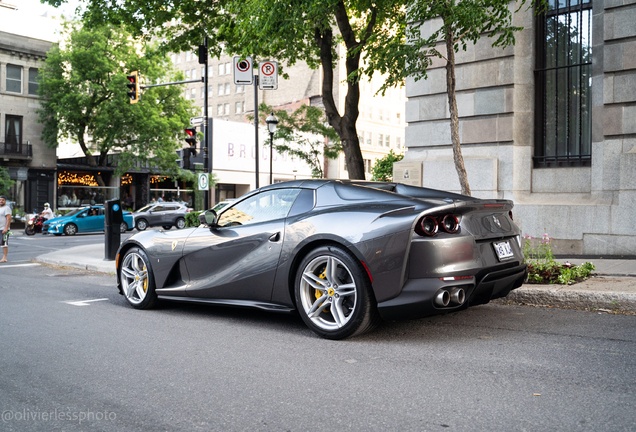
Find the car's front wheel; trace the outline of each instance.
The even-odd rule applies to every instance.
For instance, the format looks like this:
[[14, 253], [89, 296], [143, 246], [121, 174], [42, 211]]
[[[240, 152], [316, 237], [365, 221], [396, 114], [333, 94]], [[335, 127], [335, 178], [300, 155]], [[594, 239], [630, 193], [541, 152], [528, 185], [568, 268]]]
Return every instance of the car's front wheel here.
[[176, 225], [177, 229], [182, 229], [186, 227], [186, 222], [184, 218], [178, 218], [176, 222]]
[[75, 224], [69, 223], [70, 224], [66, 224], [63, 231], [64, 231], [64, 234], [68, 236], [72, 236], [76, 234], [77, 232], [77, 227]]
[[157, 296], [155, 291], [154, 278], [148, 257], [142, 249], [135, 247], [126, 252], [122, 260], [121, 268], [119, 276], [124, 295], [129, 303], [135, 308], [140, 309], [149, 309], [154, 307], [157, 302]]
[[142, 231], [145, 230], [148, 226], [148, 224], [146, 220], [144, 219], [139, 219], [136, 223], [136, 227], [138, 231]]
[[126, 233], [128, 229], [128, 226], [126, 222], [122, 222], [120, 226], [120, 233]]
[[323, 246], [313, 250], [301, 262], [295, 280], [295, 295], [297, 307], [302, 319], [310, 329], [320, 336], [330, 339], [340, 339], [361, 334], [373, 328], [379, 319], [372, 290], [367, 274], [359, 261], [343, 248], [335, 246]]

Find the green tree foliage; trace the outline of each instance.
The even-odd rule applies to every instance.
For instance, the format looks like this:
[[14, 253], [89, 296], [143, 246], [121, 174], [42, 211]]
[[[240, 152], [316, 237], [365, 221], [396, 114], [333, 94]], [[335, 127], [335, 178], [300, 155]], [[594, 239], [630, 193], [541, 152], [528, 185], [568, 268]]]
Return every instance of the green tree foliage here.
[[[389, 78], [385, 84], [384, 89], [402, 83], [406, 77], [414, 77], [416, 81], [427, 77], [427, 70], [433, 64], [432, 58], [439, 58], [446, 62], [446, 84], [450, 115], [451, 135], [455, 165], [459, 178], [463, 194], [470, 195], [470, 189], [467, 178], [460, 146], [458, 112], [455, 91], [456, 84], [455, 69], [455, 54], [461, 48], [465, 51], [468, 43], [474, 44], [481, 38], [485, 36], [492, 38], [492, 46], [503, 48], [515, 43], [515, 33], [523, 28], [513, 25], [513, 14], [516, 3], [520, 8], [525, 4], [525, 0], [511, 2], [507, 0], [472, 0], [468, 1], [452, 0], [414, 0], [409, 2], [408, 11], [409, 25], [404, 39], [399, 33], [386, 42], [386, 50], [368, 50], [366, 73], [371, 74], [375, 71], [388, 74]], [[540, 0], [532, 0], [531, 5], [544, 5]]]
[[377, 159], [372, 168], [372, 172], [373, 176], [371, 180], [374, 181], [392, 181], [393, 175], [393, 163], [400, 161], [404, 158], [404, 155], [394, 153], [392, 149], [390, 152], [382, 158]]
[[9, 193], [10, 188], [12, 187], [15, 182], [14, 181], [10, 179], [9, 171], [5, 168], [4, 167], [0, 167], [0, 195], [8, 195]]
[[[229, 0], [204, 1], [188, 0], [170, 3], [160, 0], [145, 0], [134, 2], [114, 2], [103, 0], [86, 0], [87, 10], [85, 17], [91, 25], [107, 22], [126, 25], [136, 33], [153, 32], [163, 40], [166, 48], [173, 51], [190, 50], [202, 43], [205, 34], [211, 39], [209, 45], [213, 54], [219, 55], [222, 47], [229, 53], [250, 55], [256, 59], [276, 59], [289, 66], [304, 60], [312, 68], [322, 67], [322, 98], [328, 121], [340, 138], [351, 179], [365, 179], [364, 165], [356, 128], [360, 95], [359, 80], [364, 70], [360, 68], [362, 52], [382, 50], [373, 56], [390, 56], [385, 42], [391, 38], [403, 39], [406, 21], [405, 6], [409, 0]], [[334, 73], [340, 61], [344, 61], [346, 73], [346, 86], [343, 110], [334, 96], [341, 77]], [[52, 5], [59, 5], [63, 0], [43, 0]]]
[[[42, 98], [39, 120], [44, 123], [43, 138], [50, 147], [58, 146], [58, 139], [68, 138], [78, 143], [92, 166], [105, 166], [109, 163], [106, 154], [119, 153], [116, 171], [117, 176], [132, 170], [138, 164], [144, 166], [148, 164], [155, 171], [174, 176], [181, 174], [176, 162], [176, 152], [185, 136], [184, 129], [194, 112], [191, 102], [181, 96], [182, 86], [168, 86], [143, 90], [139, 104], [129, 104], [126, 74], [136, 70], [140, 72], [141, 81], [150, 84], [160, 80], [171, 80], [167, 73], [170, 69], [170, 63], [166, 56], [148, 44], [133, 39], [129, 33], [119, 28], [107, 25], [87, 29], [76, 23], [67, 23], [65, 31], [66, 40], [62, 46], [54, 46], [48, 53], [44, 68], [40, 72], [41, 77], [39, 91]], [[105, 184], [100, 176], [96, 177], [100, 185]], [[93, 156], [99, 154], [99, 161]]]
[[275, 110], [265, 104], [260, 104], [259, 109], [261, 123], [265, 123], [265, 118], [272, 112], [279, 121], [274, 137], [274, 149], [280, 153], [286, 153], [307, 163], [312, 169], [312, 178], [324, 178], [324, 165], [325, 159], [336, 159], [342, 150], [339, 137], [334, 128], [326, 124], [325, 112], [317, 107], [303, 105], [291, 114], [284, 110]]

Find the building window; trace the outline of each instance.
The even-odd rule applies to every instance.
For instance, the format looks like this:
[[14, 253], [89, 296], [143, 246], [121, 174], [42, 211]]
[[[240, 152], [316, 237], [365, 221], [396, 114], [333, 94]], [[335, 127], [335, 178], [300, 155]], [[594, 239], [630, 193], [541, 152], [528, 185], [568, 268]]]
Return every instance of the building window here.
[[22, 93], [22, 84], [21, 79], [22, 73], [22, 69], [20, 66], [8, 65], [6, 67], [6, 91], [11, 92]]
[[224, 115], [229, 115], [230, 113], [230, 105], [231, 104], [227, 103], [225, 104], [224, 105]]
[[201, 67], [201, 77], [204, 78], [205, 76], [205, 67], [203, 67], [205, 66]]
[[400, 113], [396, 113], [396, 120], [397, 124], [401, 124], [401, 115]]
[[402, 146], [401, 141], [401, 137], [396, 137], [396, 147], [397, 149], [401, 149]]
[[197, 89], [193, 88], [191, 90], [191, 99], [196, 99], [196, 90]]
[[201, 88], [201, 98], [203, 98], [204, 100], [205, 96], [205, 86], [204, 86], [202, 87]]
[[190, 79], [190, 72], [191, 71], [187, 70], [185, 72], [185, 77], [186, 79]]
[[591, 166], [591, 99], [592, 53], [592, 4], [590, 0], [550, 0], [548, 4], [548, 11], [540, 17], [537, 32], [537, 47], [536, 92], [535, 145], [534, 168], [552, 167]]
[[192, 69], [191, 72], [191, 77], [192, 79], [196, 79], [196, 69]]
[[171, 54], [171, 59], [173, 64], [176, 64], [177, 60], [176, 62], [177, 55], [175, 54]]
[[224, 88], [225, 88], [223, 84], [219, 84], [218, 87], [218, 94], [219, 96], [224, 95]]
[[371, 173], [371, 160], [369, 159], [364, 159], [363, 162], [364, 162], [365, 170], [366, 173]]
[[186, 61], [191, 61], [191, 52], [187, 51], [189, 52], [186, 52]]
[[227, 62], [225, 65], [225, 74], [231, 74], [232, 72], [232, 66], [231, 62]]
[[208, 66], [208, 77], [212, 77], [213, 75], [213, 66]]
[[225, 94], [229, 95], [231, 91], [231, 85], [230, 83], [226, 83], [225, 86]]
[[390, 147], [390, 135], [386, 135], [385, 138], [385, 147]]
[[176, 63], [181, 63], [181, 58], [180, 54], [176, 54]]
[[210, 84], [208, 87], [208, 98], [211, 98], [213, 94], [212, 87]]
[[360, 131], [358, 134], [359, 144], [360, 145], [364, 145], [364, 131]]
[[378, 134], [378, 139], [377, 144], [380, 148], [381, 147], [383, 146], [384, 138], [383, 134]]
[[240, 114], [244, 112], [244, 102], [236, 102], [235, 105], [235, 112], [236, 114]]
[[367, 142], [366, 142], [368, 146], [372, 146], [372, 134], [371, 132], [367, 132]]
[[218, 116], [222, 116], [224, 112], [223, 105], [224, 104], [218, 104], [217, 107], [217, 114]]
[[224, 64], [219, 64], [218, 67], [218, 74], [219, 76], [224, 75], [225, 71], [225, 67]]
[[236, 93], [244, 93], [245, 91], [245, 85], [237, 85], [236, 88]]
[[383, 121], [383, 110], [381, 109], [379, 109], [378, 113], [378, 117], [379, 121]]
[[15, 116], [7, 115], [6, 118], [5, 129], [6, 133], [5, 140], [5, 144], [9, 149], [11, 151], [16, 152], [20, 152], [20, 146], [22, 142], [22, 116]]
[[28, 85], [28, 94], [33, 95], [37, 95], [39, 86], [38, 80], [38, 76], [39, 70], [34, 68], [30, 68], [29, 70]]

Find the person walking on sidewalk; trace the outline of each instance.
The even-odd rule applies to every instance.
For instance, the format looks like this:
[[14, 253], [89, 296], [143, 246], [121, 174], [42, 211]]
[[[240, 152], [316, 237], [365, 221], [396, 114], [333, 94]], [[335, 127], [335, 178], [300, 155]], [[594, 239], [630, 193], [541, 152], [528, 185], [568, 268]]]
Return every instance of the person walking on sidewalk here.
[[11, 218], [12, 211], [8, 205], [6, 205], [6, 196], [0, 196], [0, 229], [2, 232], [2, 236], [0, 239], [0, 246], [3, 250], [3, 257], [0, 261], [0, 263], [7, 262], [8, 245], [8, 241]]

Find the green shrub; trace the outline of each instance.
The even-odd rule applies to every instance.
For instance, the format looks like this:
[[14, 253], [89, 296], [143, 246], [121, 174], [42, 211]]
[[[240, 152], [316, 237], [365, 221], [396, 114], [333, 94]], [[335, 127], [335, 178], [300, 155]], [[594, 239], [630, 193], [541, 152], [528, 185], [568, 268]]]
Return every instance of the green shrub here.
[[201, 212], [193, 211], [192, 212], [186, 213], [186, 227], [198, 227], [200, 224], [198, 217]]
[[524, 236], [524, 242], [523, 251], [529, 274], [529, 283], [546, 284], [562, 284], [567, 285], [587, 279], [596, 268], [592, 263], [586, 262], [578, 266], [568, 263], [560, 263], [555, 261], [553, 252], [551, 246], [551, 238], [545, 233], [539, 245], [533, 249], [529, 242], [534, 238], [528, 235]]

